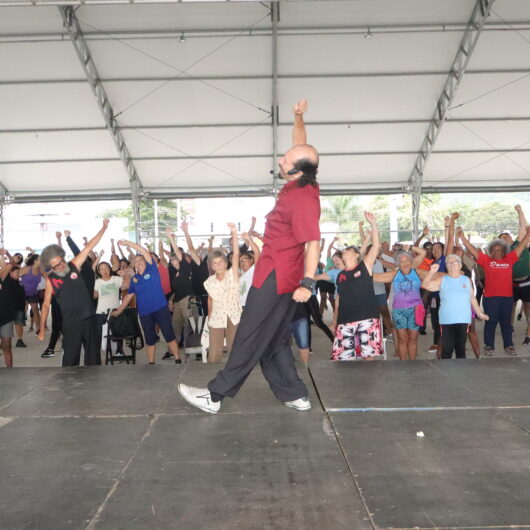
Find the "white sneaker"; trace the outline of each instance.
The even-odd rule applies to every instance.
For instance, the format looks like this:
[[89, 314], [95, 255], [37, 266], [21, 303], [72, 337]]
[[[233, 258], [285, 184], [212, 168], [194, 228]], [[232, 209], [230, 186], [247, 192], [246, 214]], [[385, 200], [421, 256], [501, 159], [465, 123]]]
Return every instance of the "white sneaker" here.
[[311, 409], [311, 405], [307, 396], [306, 396], [293, 401], [284, 402], [284, 404], [288, 407], [293, 408], [300, 411], [303, 411]]
[[220, 410], [221, 402], [216, 402], [212, 401], [210, 391], [206, 388], [200, 388], [180, 383], [178, 385], [178, 389], [183, 398], [192, 405], [206, 412], [215, 414]]

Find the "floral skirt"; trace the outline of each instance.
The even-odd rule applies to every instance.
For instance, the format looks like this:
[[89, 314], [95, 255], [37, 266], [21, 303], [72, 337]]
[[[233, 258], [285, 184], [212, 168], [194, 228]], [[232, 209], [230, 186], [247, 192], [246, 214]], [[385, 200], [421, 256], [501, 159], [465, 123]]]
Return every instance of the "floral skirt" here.
[[360, 321], [337, 325], [335, 336], [332, 349], [331, 360], [342, 361], [361, 360], [367, 358], [382, 356], [384, 353], [382, 333], [380, 319], [373, 318]]

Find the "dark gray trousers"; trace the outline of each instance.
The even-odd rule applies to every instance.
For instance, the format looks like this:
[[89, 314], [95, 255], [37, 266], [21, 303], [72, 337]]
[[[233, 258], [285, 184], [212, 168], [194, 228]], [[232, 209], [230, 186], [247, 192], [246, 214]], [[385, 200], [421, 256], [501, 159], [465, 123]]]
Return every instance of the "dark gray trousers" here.
[[225, 366], [208, 385], [213, 401], [218, 401], [227, 396], [234, 397], [259, 361], [263, 374], [276, 397], [281, 401], [291, 401], [308, 395], [307, 388], [297, 373], [290, 344], [291, 324], [296, 302], [292, 301], [292, 293], [277, 295], [276, 275], [274, 270], [267, 278], [260, 289], [251, 287], [237, 330], [231, 352]]

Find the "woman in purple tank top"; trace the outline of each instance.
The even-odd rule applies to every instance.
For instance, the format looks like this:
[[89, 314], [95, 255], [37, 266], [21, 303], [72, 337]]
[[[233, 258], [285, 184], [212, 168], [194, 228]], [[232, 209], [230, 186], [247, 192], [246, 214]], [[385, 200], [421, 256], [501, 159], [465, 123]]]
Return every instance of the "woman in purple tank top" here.
[[[35, 323], [35, 327], [39, 328], [40, 319], [38, 287], [42, 277], [40, 266], [39, 254], [31, 254], [26, 261], [26, 266], [21, 268], [21, 282], [24, 288], [27, 303], [30, 305]], [[33, 323], [30, 330], [31, 332], [33, 329]], [[37, 334], [40, 331], [37, 328]]]

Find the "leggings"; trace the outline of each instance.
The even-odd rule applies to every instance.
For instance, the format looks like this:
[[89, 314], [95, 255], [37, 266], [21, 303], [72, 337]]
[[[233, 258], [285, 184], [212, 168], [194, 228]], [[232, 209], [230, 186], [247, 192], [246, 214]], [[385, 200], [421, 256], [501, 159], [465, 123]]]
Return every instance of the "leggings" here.
[[320, 313], [319, 303], [316, 295], [312, 295], [307, 303], [308, 310], [309, 308], [310, 315], [317, 326], [320, 329], [327, 335], [331, 342], [335, 341], [334, 340], [334, 336], [328, 326], [323, 322], [322, 317]]
[[433, 296], [430, 303], [430, 310], [431, 322], [434, 332], [434, 339], [433, 341], [437, 346], [440, 342], [441, 335], [439, 321], [439, 316], [440, 300], [439, 296]]
[[463, 323], [458, 323], [456, 324], [445, 324], [441, 325], [441, 331], [442, 351], [441, 355], [442, 359], [451, 359], [454, 350], [457, 359], [466, 357], [465, 350], [467, 335], [469, 324]]

